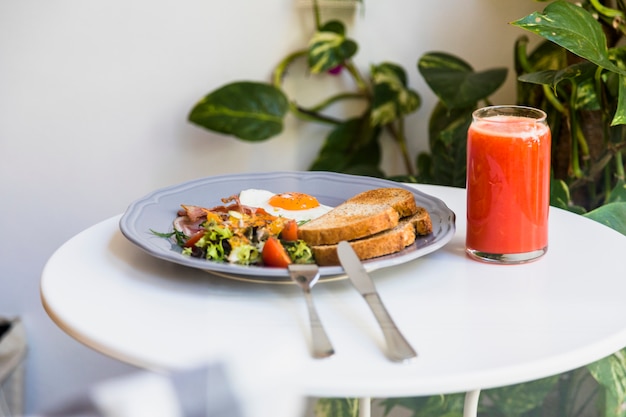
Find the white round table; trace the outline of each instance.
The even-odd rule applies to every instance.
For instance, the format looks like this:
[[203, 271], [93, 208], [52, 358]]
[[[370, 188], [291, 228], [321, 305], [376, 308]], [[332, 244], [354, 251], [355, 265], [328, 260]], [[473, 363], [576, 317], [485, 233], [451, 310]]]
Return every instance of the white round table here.
[[[491, 265], [470, 260], [464, 253], [465, 225], [465, 189], [416, 184], [417, 189], [443, 200], [457, 215], [457, 233], [444, 248], [409, 263], [371, 273], [381, 297], [401, 331], [418, 352], [418, 358], [407, 364], [392, 363], [385, 355], [383, 335], [367, 305], [348, 280], [318, 283], [313, 292], [317, 308], [337, 353], [331, 359], [315, 360], [309, 354], [310, 337], [306, 307], [300, 288], [290, 284], [264, 284], [235, 281], [154, 258], [127, 241], [118, 230], [119, 216], [98, 223], [68, 241], [50, 258], [42, 274], [41, 295], [47, 313], [64, 331], [88, 346], [120, 360], [154, 370], [171, 370], [226, 356], [233, 361], [264, 362], [272, 355], [276, 365], [304, 395], [323, 397], [386, 397], [417, 396], [462, 392], [477, 393], [482, 389], [521, 383], [574, 369], [606, 356], [626, 346], [626, 280], [612, 269], [626, 254], [626, 237], [590, 219], [551, 207], [550, 216], [550, 240], [548, 254], [534, 263], [507, 266]], [[469, 403], [477, 401], [477, 395], [468, 398]]]

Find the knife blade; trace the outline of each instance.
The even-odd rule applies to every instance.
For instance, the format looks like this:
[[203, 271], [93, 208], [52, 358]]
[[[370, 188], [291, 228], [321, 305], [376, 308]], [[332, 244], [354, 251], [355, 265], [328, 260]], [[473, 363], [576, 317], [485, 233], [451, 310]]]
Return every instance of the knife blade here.
[[354, 287], [358, 290], [369, 306], [382, 330], [388, 349], [387, 355], [392, 361], [401, 362], [407, 361], [417, 356], [417, 354], [399, 330], [388, 312], [381, 299], [370, 276], [368, 274], [360, 260], [350, 244], [345, 241], [341, 241], [337, 247], [337, 253], [341, 264]]

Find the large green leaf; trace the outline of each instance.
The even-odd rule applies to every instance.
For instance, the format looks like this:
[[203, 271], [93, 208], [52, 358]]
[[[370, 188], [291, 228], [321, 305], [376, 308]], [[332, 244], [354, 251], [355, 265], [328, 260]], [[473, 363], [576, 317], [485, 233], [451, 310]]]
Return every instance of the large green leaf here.
[[428, 164], [432, 169], [430, 175], [432, 183], [460, 187], [464, 187], [466, 179], [466, 144], [467, 130], [472, 120], [473, 107], [449, 110], [439, 101], [433, 110], [429, 123], [429, 136], [431, 152], [431, 160], [425, 163], [423, 155], [418, 157], [417, 165], [421, 167]]
[[618, 125], [622, 125], [626, 124], [626, 76], [620, 73], [619, 78], [619, 86], [618, 103], [616, 111], [611, 123], [612, 126]]
[[316, 403], [314, 412], [316, 417], [358, 417], [359, 413], [359, 400], [352, 398], [321, 398]]
[[316, 159], [308, 169], [315, 171], [329, 171], [359, 174], [379, 177], [384, 175], [378, 167], [381, 159], [381, 152], [380, 145], [377, 139], [381, 129], [371, 129], [366, 117], [351, 119], [339, 125], [329, 134]]
[[412, 411], [410, 417], [463, 417], [465, 394], [450, 394], [448, 395], [440, 395], [420, 397], [392, 398], [388, 398], [381, 401], [380, 405], [384, 407], [383, 416], [387, 416], [391, 414], [393, 409], [398, 408]]
[[555, 91], [559, 83], [565, 80], [569, 80], [573, 82], [580, 80], [593, 78], [597, 66], [588, 62], [584, 62], [582, 63], [578, 63], [559, 70], [545, 70], [527, 74], [520, 75], [517, 79], [520, 81], [538, 84], [550, 85]]
[[552, 390], [559, 380], [559, 375], [546, 378], [525, 383], [487, 390], [482, 393], [483, 396], [489, 398], [493, 404], [493, 407], [500, 412], [499, 415], [510, 417], [522, 416], [537, 408], [541, 407], [546, 397]]
[[595, 80], [591, 78], [581, 79], [578, 83], [576, 90], [575, 101], [574, 107], [576, 110], [599, 111], [603, 109], [601, 100], [603, 99], [597, 94], [597, 86]]
[[585, 61], [564, 68], [560, 70], [546, 70], [520, 75], [517, 80], [528, 83], [539, 84], [549, 86], [554, 91], [555, 96], [559, 96], [557, 89], [560, 83], [566, 80], [577, 86], [574, 90], [576, 94], [574, 102], [574, 106], [576, 110], [600, 110], [600, 104], [599, 98], [596, 92], [595, 75], [598, 68], [595, 64]]
[[613, 189], [610, 193], [610, 197], [608, 202], [626, 202], [626, 183], [623, 179], [619, 179], [616, 183]]
[[552, 178], [550, 185], [550, 205], [556, 207], [573, 212], [579, 214], [584, 214], [585, 210], [583, 207], [575, 205], [572, 202], [569, 188], [563, 180]]
[[626, 235], [626, 202], [612, 202], [599, 207], [585, 214], [585, 216], [601, 223], [625, 235]]
[[407, 78], [406, 73], [402, 67], [392, 63], [381, 63], [383, 64], [371, 66], [371, 74], [373, 86], [373, 97], [371, 119], [372, 125], [377, 126], [385, 125], [394, 121], [417, 110], [421, 103], [421, 98], [415, 91], [407, 88]]
[[338, 66], [351, 57], [356, 54], [358, 47], [355, 42], [345, 37], [345, 29], [343, 24], [338, 21], [331, 21], [323, 26], [320, 30], [315, 33], [308, 46], [308, 62], [311, 73], [316, 74], [322, 73]]
[[261, 141], [279, 134], [283, 128], [283, 120], [289, 108], [287, 98], [281, 90], [269, 84], [250, 82], [235, 82], [224, 86], [210, 93], [197, 103], [191, 111], [188, 117], [189, 121], [210, 130], [235, 136], [246, 141]]
[[452, 55], [441, 52], [431, 52], [422, 56], [418, 62], [418, 69], [431, 89], [449, 109], [466, 107], [474, 105], [477, 101], [487, 98], [497, 90], [506, 80], [507, 68], [500, 68], [492, 69], [481, 72], [474, 72], [473, 68], [465, 61]]
[[546, 7], [543, 12], [534, 12], [527, 16], [511, 23], [511, 24], [539, 35], [557, 44], [575, 54], [592, 62], [601, 67], [617, 72], [622, 72], [609, 58], [606, 38], [599, 23], [583, 8], [562, 0], [557, 0]]
[[550, 201], [550, 205], [559, 208], [567, 210], [571, 199], [569, 189], [567, 185], [563, 180], [556, 179], [552, 178], [551, 182]]
[[405, 182], [423, 183], [432, 184], [436, 184], [433, 173], [434, 169], [433, 164], [433, 159], [432, 155], [428, 152], [420, 152], [416, 158], [416, 163], [417, 173], [414, 180], [409, 178], [405, 178]]
[[605, 417], [626, 417], [626, 410], [623, 406], [626, 401], [626, 350], [621, 350], [608, 357], [587, 366], [589, 371], [599, 384], [605, 388]]

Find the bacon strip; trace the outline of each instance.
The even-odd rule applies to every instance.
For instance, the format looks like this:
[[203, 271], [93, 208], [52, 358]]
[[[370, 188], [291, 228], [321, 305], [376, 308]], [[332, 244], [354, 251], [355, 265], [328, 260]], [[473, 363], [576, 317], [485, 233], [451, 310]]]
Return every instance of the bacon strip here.
[[225, 221], [228, 220], [229, 212], [234, 211], [253, 217], [249, 220], [251, 225], [260, 226], [268, 223], [278, 218], [268, 213], [263, 209], [242, 205], [237, 194], [220, 200], [225, 204], [209, 208], [193, 205], [180, 204], [182, 208], [178, 210], [178, 216], [174, 221], [174, 228], [188, 236], [190, 236], [203, 229], [200, 225], [210, 217], [216, 216]]

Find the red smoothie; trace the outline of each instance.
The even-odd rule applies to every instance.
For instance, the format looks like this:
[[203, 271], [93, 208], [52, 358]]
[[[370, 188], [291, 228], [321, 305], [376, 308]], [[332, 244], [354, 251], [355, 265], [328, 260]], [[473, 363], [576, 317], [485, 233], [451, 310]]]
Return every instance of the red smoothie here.
[[466, 245], [468, 249], [491, 254], [519, 254], [545, 249], [548, 244], [548, 220], [550, 185], [550, 155], [551, 137], [549, 127], [531, 118], [512, 116], [496, 116], [488, 118], [475, 119], [468, 132], [467, 151], [467, 230]]

